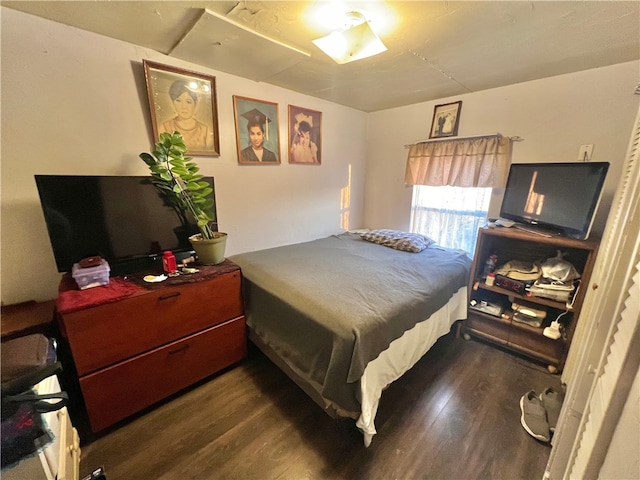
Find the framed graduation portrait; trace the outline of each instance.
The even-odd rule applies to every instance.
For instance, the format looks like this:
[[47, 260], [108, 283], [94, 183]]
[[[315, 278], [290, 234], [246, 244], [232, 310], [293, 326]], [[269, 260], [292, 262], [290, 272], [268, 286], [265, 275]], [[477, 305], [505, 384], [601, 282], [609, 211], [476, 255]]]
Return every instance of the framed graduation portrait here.
[[291, 105], [288, 105], [288, 126], [289, 138], [288, 151], [290, 164], [321, 165], [322, 112]]
[[278, 120], [278, 104], [270, 102], [233, 95], [238, 160], [238, 164], [267, 165], [276, 165], [281, 163]]
[[149, 61], [143, 60], [144, 69], [151, 115], [154, 142], [158, 142], [159, 136], [163, 132], [172, 133], [176, 131], [182, 134], [186, 146], [188, 155], [197, 156], [220, 156], [216, 88], [216, 81], [215, 77], [173, 67]]

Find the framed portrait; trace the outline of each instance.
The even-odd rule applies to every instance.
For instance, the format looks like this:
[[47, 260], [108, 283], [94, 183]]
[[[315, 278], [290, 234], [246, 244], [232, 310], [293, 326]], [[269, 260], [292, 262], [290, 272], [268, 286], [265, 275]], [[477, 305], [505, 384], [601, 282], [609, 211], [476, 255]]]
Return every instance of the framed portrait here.
[[320, 165], [322, 150], [321, 144], [322, 136], [322, 113], [317, 111], [312, 110], [297, 106], [288, 105], [288, 156], [290, 164]]
[[233, 95], [234, 106], [235, 128], [237, 144], [238, 163], [242, 164], [265, 165], [281, 164], [280, 155], [278, 104], [271, 102]]
[[188, 149], [187, 154], [194, 156], [220, 156], [219, 141], [218, 120], [215, 77], [143, 60], [154, 138], [154, 142], [158, 141], [160, 134], [164, 132], [172, 133], [177, 131], [181, 133]]
[[461, 101], [435, 106], [429, 138], [439, 138], [456, 136], [458, 131], [462, 101]]

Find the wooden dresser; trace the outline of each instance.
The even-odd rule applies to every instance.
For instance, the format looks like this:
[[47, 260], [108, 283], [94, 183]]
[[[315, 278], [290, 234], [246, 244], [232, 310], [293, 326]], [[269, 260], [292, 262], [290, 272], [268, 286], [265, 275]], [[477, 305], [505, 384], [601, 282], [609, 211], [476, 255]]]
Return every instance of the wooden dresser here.
[[[243, 359], [247, 352], [245, 320], [241, 292], [241, 273], [238, 266], [227, 260], [219, 266], [204, 268], [217, 269], [198, 281], [136, 290], [117, 300], [71, 311], [58, 310], [58, 322], [71, 350], [92, 431], [97, 432], [214, 373]], [[98, 288], [74, 292], [78, 295], [99, 295]]]

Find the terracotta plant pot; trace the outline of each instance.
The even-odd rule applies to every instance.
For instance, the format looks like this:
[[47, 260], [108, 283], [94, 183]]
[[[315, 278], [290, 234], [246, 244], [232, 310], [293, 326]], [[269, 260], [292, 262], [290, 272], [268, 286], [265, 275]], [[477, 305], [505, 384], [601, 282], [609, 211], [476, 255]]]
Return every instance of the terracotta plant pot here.
[[216, 232], [214, 239], [204, 239], [200, 233], [189, 237], [189, 240], [198, 257], [199, 263], [207, 265], [213, 265], [222, 263], [225, 259], [225, 253], [227, 234], [220, 232]]

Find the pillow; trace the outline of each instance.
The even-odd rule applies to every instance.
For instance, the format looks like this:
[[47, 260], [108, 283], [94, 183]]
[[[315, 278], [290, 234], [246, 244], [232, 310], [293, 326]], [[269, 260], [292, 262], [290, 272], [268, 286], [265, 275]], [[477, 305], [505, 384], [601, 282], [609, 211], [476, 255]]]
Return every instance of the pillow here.
[[361, 235], [362, 239], [399, 250], [415, 253], [420, 252], [435, 242], [430, 238], [420, 234], [400, 231], [387, 229], [380, 229], [376, 230], [372, 230]]

